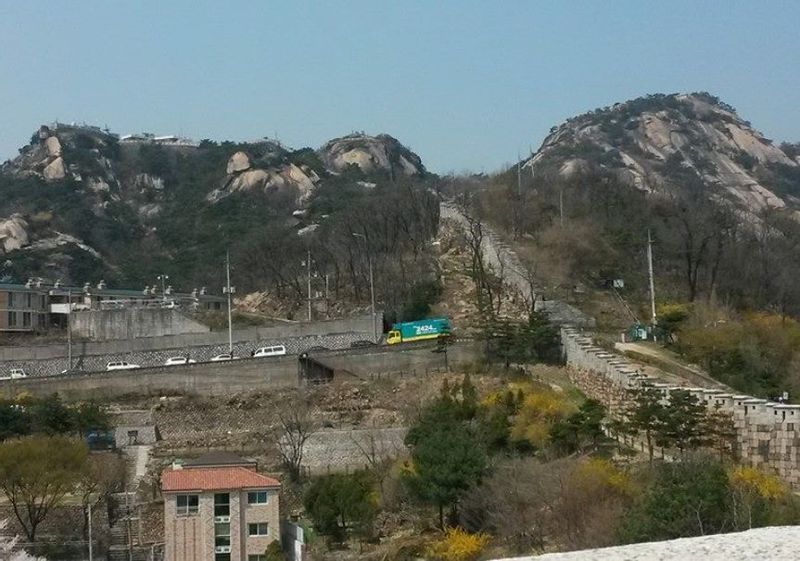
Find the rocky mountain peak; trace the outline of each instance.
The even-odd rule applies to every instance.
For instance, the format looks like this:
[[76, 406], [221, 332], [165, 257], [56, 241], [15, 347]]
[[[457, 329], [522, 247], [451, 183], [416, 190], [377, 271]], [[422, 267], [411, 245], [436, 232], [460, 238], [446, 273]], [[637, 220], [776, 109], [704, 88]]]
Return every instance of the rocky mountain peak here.
[[364, 173], [370, 173], [378, 171], [388, 172], [392, 175], [399, 175], [412, 176], [425, 174], [425, 169], [419, 156], [407, 148], [392, 136], [385, 134], [373, 136], [361, 132], [330, 140], [318, 150], [319, 157], [329, 169], [338, 172], [345, 170], [349, 165], [357, 165]]
[[651, 95], [600, 109], [570, 119], [552, 130], [537, 153], [523, 164], [536, 172], [554, 173], [562, 177], [570, 177], [592, 170], [603, 170], [642, 190], [661, 191], [687, 178], [705, 185], [712, 197], [730, 202], [749, 213], [757, 214], [765, 209], [800, 209], [800, 166], [796, 160], [766, 138], [738, 115], [733, 108], [708, 93]]

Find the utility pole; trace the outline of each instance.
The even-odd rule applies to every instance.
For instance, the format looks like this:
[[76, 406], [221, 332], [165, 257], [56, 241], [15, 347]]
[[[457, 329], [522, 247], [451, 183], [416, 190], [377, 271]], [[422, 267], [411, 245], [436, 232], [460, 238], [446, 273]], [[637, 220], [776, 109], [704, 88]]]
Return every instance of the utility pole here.
[[653, 260], [652, 245], [653, 243], [650, 229], [648, 229], [648, 245], [647, 249], [649, 277], [650, 296], [651, 304], [652, 325], [655, 326], [657, 321], [655, 300], [654, 283]]
[[311, 276], [311, 253], [309, 248], [307, 251], [307, 259], [306, 263], [307, 273], [307, 300], [308, 312], [307, 310], [308, 317], [308, 321], [311, 322], [312, 320], [312, 299]]
[[514, 234], [515, 238], [519, 237], [521, 232], [521, 224], [522, 220], [520, 215], [522, 210], [521, 205], [522, 190], [521, 167], [522, 163], [519, 151], [518, 150], [517, 157], [517, 199], [516, 204], [514, 204], [513, 216], [514, 224]]
[[374, 341], [377, 343], [378, 341], [378, 337], [377, 322], [375, 306], [375, 299], [373, 275], [373, 265], [371, 255], [367, 247], [367, 252], [369, 271], [370, 294], [371, 298], [371, 313], [372, 317]]
[[91, 496], [88, 503], [88, 560], [93, 561], [93, 555], [92, 532], [92, 513]]
[[371, 299], [371, 313], [372, 317], [374, 341], [378, 343], [378, 332], [375, 305], [374, 280], [373, 277], [373, 264], [366, 236], [364, 234], [352, 233], [353, 236], [364, 239], [368, 262], [369, 274], [370, 295]]
[[226, 253], [226, 285], [223, 289], [223, 293], [227, 295], [228, 332], [229, 346], [229, 353], [233, 359], [232, 331], [232, 311], [231, 304], [232, 294], [235, 293], [235, 287], [231, 286], [230, 271], [230, 266], [229, 249]]
[[72, 338], [71, 329], [72, 325], [71, 318], [72, 311], [71, 302], [71, 288], [66, 292], [68, 292], [68, 311], [67, 315], [68, 347], [68, 371], [72, 371]]

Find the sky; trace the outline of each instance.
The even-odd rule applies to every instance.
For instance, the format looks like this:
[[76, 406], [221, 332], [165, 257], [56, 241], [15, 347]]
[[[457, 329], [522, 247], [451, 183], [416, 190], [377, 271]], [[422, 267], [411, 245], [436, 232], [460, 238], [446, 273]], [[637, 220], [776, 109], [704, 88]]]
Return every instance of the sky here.
[[105, 126], [121, 134], [143, 131], [219, 140], [247, 140], [276, 136], [289, 147], [320, 146], [327, 140], [355, 131], [391, 134], [420, 155], [429, 170], [439, 173], [493, 172], [539, 146], [551, 127], [576, 114], [650, 93], [709, 91], [735, 107], [741, 115], [774, 141], [800, 141], [800, 2], [754, 1], [499, 1], [437, 0], [302, 2], [105, 1], [49, 2], [0, 0], [0, 161], [13, 157], [41, 123], [74, 121]]

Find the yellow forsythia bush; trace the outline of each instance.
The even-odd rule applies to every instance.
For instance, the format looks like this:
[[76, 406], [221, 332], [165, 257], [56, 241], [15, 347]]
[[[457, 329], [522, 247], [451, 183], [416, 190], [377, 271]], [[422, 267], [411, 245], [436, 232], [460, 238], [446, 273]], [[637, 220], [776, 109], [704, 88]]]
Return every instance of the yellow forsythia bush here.
[[432, 545], [428, 550], [428, 555], [434, 559], [441, 561], [471, 561], [477, 558], [488, 543], [490, 539], [489, 535], [482, 533], [472, 534], [458, 528], [447, 528], [443, 537]]
[[786, 489], [779, 479], [772, 475], [763, 473], [756, 469], [749, 467], [741, 466], [733, 469], [729, 473], [729, 479], [734, 489], [740, 492], [749, 493], [757, 495], [766, 500], [775, 500], [782, 497], [787, 493]]

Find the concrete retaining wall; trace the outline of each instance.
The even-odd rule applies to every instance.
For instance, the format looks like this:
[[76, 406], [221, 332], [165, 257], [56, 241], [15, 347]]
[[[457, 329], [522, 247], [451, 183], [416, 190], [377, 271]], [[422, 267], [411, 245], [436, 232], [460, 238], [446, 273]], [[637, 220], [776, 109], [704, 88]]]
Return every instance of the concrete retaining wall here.
[[170, 335], [197, 334], [210, 332], [210, 328], [188, 317], [178, 310], [172, 309], [132, 308], [96, 310], [75, 311], [71, 314], [71, 330], [74, 337], [89, 339], [95, 341], [120, 340], [129, 340], [138, 338], [159, 337]]
[[800, 405], [784, 405], [745, 395], [735, 395], [706, 387], [680, 387], [661, 384], [639, 372], [635, 366], [624, 358], [595, 346], [590, 339], [573, 328], [565, 327], [562, 331], [562, 342], [567, 364], [573, 368], [572, 377], [575, 384], [588, 395], [603, 402], [609, 409], [612, 415], [622, 407], [629, 398], [626, 391], [648, 385], [660, 388], [666, 397], [674, 389], [687, 389], [710, 409], [729, 413], [733, 421], [736, 434], [737, 451], [742, 462], [774, 474], [796, 489], [800, 489]]
[[[80, 356], [73, 359], [73, 368], [82, 371], [97, 371], [104, 370], [108, 361], [122, 360], [145, 367], [160, 367], [171, 357], [178, 356], [188, 357], [198, 362], [208, 361], [214, 356], [228, 352], [228, 341], [222, 344], [149, 351], [129, 351], [106, 355]], [[289, 355], [295, 355], [316, 346], [323, 346], [329, 349], [348, 349], [351, 343], [364, 339], [370, 335], [361, 331], [326, 335], [314, 335], [294, 338], [266, 339], [250, 342], [233, 343], [234, 356], [247, 358], [255, 348], [283, 343]], [[22, 368], [31, 378], [58, 374], [67, 368], [67, 358], [31, 361], [15, 361], [1, 365], [0, 368]]]
[[[361, 378], [370, 378], [378, 376], [391, 376], [395, 374], [416, 374], [429, 370], [445, 370], [445, 359], [444, 354], [431, 352], [437, 347], [427, 344], [423, 346], [406, 347], [402, 345], [388, 351], [379, 350], [364, 352], [355, 355], [351, 353], [326, 353], [316, 356], [317, 360], [334, 369], [337, 374], [348, 374]], [[478, 359], [482, 353], [478, 342], [464, 341], [449, 346], [447, 360], [450, 369], [459, 364], [472, 362]]]
[[225, 395], [261, 389], [294, 386], [298, 383], [298, 370], [296, 356], [268, 359], [251, 359], [225, 363], [202, 363], [178, 366], [145, 368], [132, 371], [96, 372], [73, 376], [54, 376], [32, 379], [3, 382], [2, 391], [7, 394], [26, 392], [41, 396], [58, 393], [68, 400], [89, 399], [112, 399], [128, 395], [167, 395], [182, 394]]
[[[0, 392], [7, 395], [25, 392], [41, 396], [58, 393], [68, 400], [89, 399], [109, 400], [127, 395], [169, 395], [178, 394], [227, 395], [243, 392], [295, 386], [299, 384], [298, 361], [296, 355], [276, 358], [248, 359], [219, 363], [201, 363], [177, 366], [145, 368], [127, 371], [97, 372], [68, 376], [50, 376], [0, 382]], [[367, 377], [376, 372], [390, 374], [421, 373], [445, 368], [443, 354], [431, 352], [435, 345], [400, 348], [355, 349], [314, 354], [314, 358], [334, 368], [338, 376]], [[480, 354], [479, 346], [470, 340], [451, 345], [448, 355], [450, 365], [473, 360]]]
[[[104, 341], [100, 342], [76, 341], [73, 345], [73, 356], [115, 355], [128, 352], [147, 351], [228, 344], [228, 331], [141, 338], [122, 341]], [[372, 339], [373, 326], [371, 316], [367, 315], [358, 317], [323, 321], [287, 323], [277, 326], [234, 331], [233, 338], [235, 343], [250, 343], [256, 341], [350, 332], [360, 332], [366, 335], [365, 339]], [[67, 344], [57, 345], [40, 345], [5, 347], [0, 347], [0, 362], [67, 358]]]

